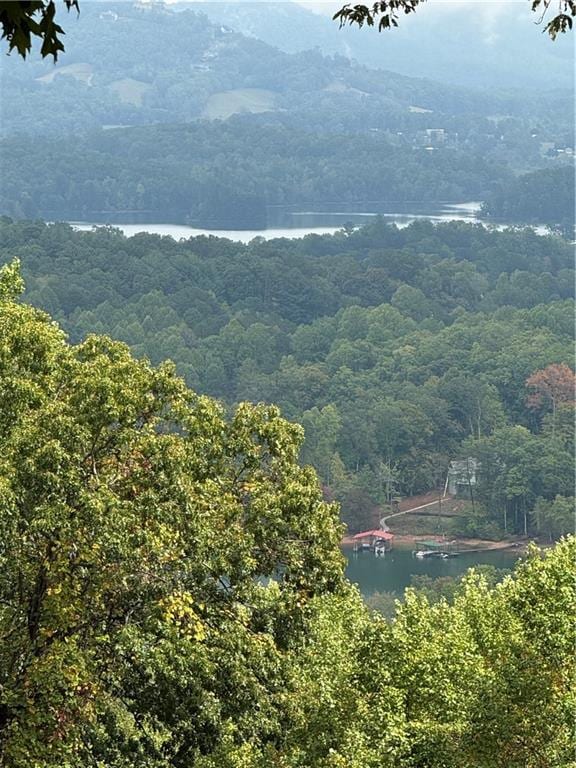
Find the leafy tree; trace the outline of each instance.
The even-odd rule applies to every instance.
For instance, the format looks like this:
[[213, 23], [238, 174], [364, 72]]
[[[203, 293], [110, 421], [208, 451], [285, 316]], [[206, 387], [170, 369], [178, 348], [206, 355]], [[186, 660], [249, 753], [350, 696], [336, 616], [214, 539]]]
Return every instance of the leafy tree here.
[[483, 214], [498, 219], [528, 222], [548, 222], [557, 230], [563, 232], [568, 239], [573, 239], [574, 232], [576, 203], [573, 166], [568, 165], [558, 168], [541, 169], [496, 184], [495, 188], [489, 194], [482, 207]]
[[480, 495], [494, 516], [502, 515], [504, 529], [514, 528], [520, 532], [519, 515], [524, 520], [524, 531], [526, 532], [527, 511], [531, 508], [537, 494], [539, 478], [535, 470], [540, 450], [536, 437], [522, 426], [508, 426], [497, 429], [491, 436], [468, 443], [468, 448], [479, 460], [481, 468]]
[[46, 314], [14, 300], [24, 286], [15, 264], [2, 268], [0, 290], [0, 763], [13, 767], [74, 768], [79, 765], [156, 768], [413, 768], [414, 764], [438, 768], [536, 768], [569, 764], [572, 753], [571, 665], [574, 643], [574, 538], [542, 555], [534, 550], [513, 576], [492, 588], [481, 574], [468, 576], [449, 605], [443, 598], [433, 605], [412, 590], [391, 624], [365, 609], [357, 592], [344, 584], [335, 507], [323, 503], [314, 473], [296, 464], [302, 430], [281, 420], [276, 408], [241, 404], [228, 421], [215, 401], [191, 393], [166, 364], [158, 368], [134, 359], [123, 344], [96, 335], [73, 347]]
[[[482, 573], [469, 574], [455, 596], [453, 606], [442, 599], [431, 606], [425, 597], [409, 589], [392, 625], [375, 625], [368, 635], [365, 674], [358, 679], [374, 707], [388, 695], [401, 695], [403, 719], [401, 729], [403, 750], [392, 765], [469, 766], [476, 768], [528, 768], [569, 765], [572, 759], [572, 682], [571, 659], [575, 637], [572, 616], [576, 606], [574, 583], [574, 539], [563, 542], [544, 557], [534, 550], [513, 576], [492, 588]], [[395, 733], [388, 733], [388, 744], [399, 746]], [[387, 754], [384, 743], [380, 745], [382, 756]]]
[[14, 301], [23, 284], [14, 263], [0, 272], [0, 763], [12, 766], [73, 766], [93, 762], [107, 766], [185, 766], [221, 747], [224, 741], [277, 740], [287, 655], [304, 630], [306, 608], [315, 595], [339, 591], [342, 584], [342, 558], [338, 549], [340, 534], [335, 507], [323, 503], [314, 473], [297, 465], [302, 430], [281, 420], [277, 408], [242, 404], [227, 422], [218, 403], [190, 392], [167, 363], [156, 369], [131, 357], [126, 345], [93, 335], [77, 346], [69, 346], [61, 330], [43, 313]]
[[562, 542], [547, 556], [542, 557], [534, 549], [513, 575], [488, 594], [487, 604], [480, 610], [482, 589], [470, 578], [463, 597], [456, 601], [456, 610], [461, 610], [473, 629], [474, 642], [481, 655], [477, 695], [464, 741], [473, 766], [523, 768], [570, 765], [573, 715], [572, 684], [569, 658], [575, 641], [574, 628], [566, 619], [576, 607], [576, 592], [574, 588], [574, 571], [575, 541], [573, 537]]
[[574, 402], [576, 381], [575, 374], [567, 364], [552, 364], [541, 370], [535, 372], [526, 381], [527, 389], [532, 390], [527, 399], [527, 403], [530, 408], [536, 410], [551, 409], [553, 430], [554, 431], [557, 409], [562, 406]]
[[557, 495], [553, 500], [539, 498], [536, 503], [532, 513], [536, 526], [537, 530], [546, 533], [549, 537], [550, 541], [555, 540], [566, 534], [573, 533], [576, 527], [576, 516], [575, 499], [572, 497], [565, 497]]
[[450, 409], [453, 416], [469, 433], [480, 439], [482, 435], [491, 433], [495, 427], [502, 426], [505, 421], [503, 409], [496, 389], [493, 385], [487, 384], [478, 376], [472, 377], [465, 374], [459, 373], [457, 369], [452, 369], [445, 375], [440, 383], [440, 392], [445, 399], [450, 402]]
[[338, 496], [341, 508], [341, 516], [342, 520], [347, 526], [348, 532], [352, 534], [379, 526], [379, 508], [367, 492], [356, 484], [352, 484]]
[[376, 591], [365, 598], [365, 601], [370, 610], [380, 613], [388, 620], [392, 620], [396, 613], [398, 595], [394, 592], [388, 592]]
[[310, 437], [305, 443], [303, 454], [303, 459], [317, 468], [327, 483], [331, 485], [331, 462], [335, 453], [341, 427], [341, 419], [337, 409], [332, 403], [321, 409], [315, 408], [302, 413], [302, 425], [306, 432], [310, 431]]
[[[278, 403], [288, 417], [304, 422], [306, 437], [301, 454], [304, 462], [313, 464], [334, 498], [345, 503], [350, 489], [363, 490], [365, 513], [394, 494], [409, 495], [438, 487], [452, 458], [477, 455], [476, 440], [493, 437], [494, 430], [516, 426], [532, 427], [526, 438], [534, 445], [529, 494], [512, 499], [483, 487], [489, 518], [472, 519], [462, 529], [502, 536], [503, 504], [507, 503], [507, 527], [517, 515], [521, 523], [538, 497], [570, 496], [573, 447], [571, 403], [561, 403], [537, 419], [526, 406], [526, 380], [537, 371], [572, 361], [573, 316], [572, 289], [570, 245], [555, 237], [537, 237], [529, 232], [492, 232], [476, 226], [418, 224], [400, 230], [377, 221], [350, 234], [243, 244], [203, 237], [180, 241], [148, 235], [127, 238], [110, 227], [82, 233], [66, 225], [0, 220], [0, 262], [20, 256], [29, 289], [25, 300], [53, 313], [77, 343], [92, 332], [107, 333], [128, 343], [135, 355], [150, 357], [155, 364], [169, 356], [194, 390], [225, 399], [230, 408], [242, 401]], [[376, 264], [397, 288], [365, 292]], [[283, 291], [283, 284], [315, 286], [308, 294]], [[504, 277], [515, 283], [513, 295], [499, 290]], [[486, 282], [480, 297], [468, 288], [480, 278]], [[502, 466], [494, 464], [493, 480], [504, 483]], [[457, 264], [463, 285], [450, 274], [448, 263]], [[490, 441], [486, 467], [500, 449]], [[545, 291], [533, 289], [547, 272]], [[404, 274], [402, 261], [406, 254], [411, 268]], [[429, 302], [425, 312], [418, 312], [422, 301]], [[464, 450], [468, 434], [476, 439]]]

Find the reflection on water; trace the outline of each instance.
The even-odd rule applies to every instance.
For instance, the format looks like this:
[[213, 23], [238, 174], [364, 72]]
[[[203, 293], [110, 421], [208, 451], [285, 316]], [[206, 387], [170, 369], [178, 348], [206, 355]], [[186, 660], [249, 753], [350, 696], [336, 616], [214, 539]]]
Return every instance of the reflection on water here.
[[354, 206], [350, 206], [344, 211], [335, 206], [327, 206], [321, 211], [300, 211], [296, 209], [282, 209], [275, 213], [269, 213], [269, 220], [273, 220], [275, 225], [294, 226], [303, 226], [332, 225], [341, 227], [347, 224], [358, 225], [365, 224], [367, 219], [379, 216], [388, 222], [393, 223], [400, 227], [404, 227], [419, 219], [426, 219], [436, 222], [459, 221], [470, 223], [478, 222], [477, 216], [482, 205], [477, 201], [457, 204], [448, 204], [434, 207], [428, 206], [419, 206], [412, 204], [397, 204], [393, 207], [385, 207], [377, 205], [369, 207], [365, 204]]
[[[517, 225], [505, 223], [489, 224], [477, 217], [481, 205], [478, 201], [434, 207], [395, 206], [394, 210], [379, 209], [376, 205], [373, 210], [362, 210], [360, 204], [355, 208], [350, 206], [344, 211], [329, 207], [321, 211], [303, 211], [296, 208], [272, 207], [268, 210], [268, 225], [266, 229], [206, 229], [175, 223], [150, 223], [131, 220], [117, 221], [123, 217], [121, 213], [111, 214], [108, 220], [104, 214], [98, 221], [69, 221], [74, 228], [85, 231], [95, 226], [111, 225], [119, 229], [127, 236], [146, 233], [172, 237], [177, 240], [200, 236], [215, 236], [246, 243], [258, 237], [268, 240], [276, 238], [301, 238], [310, 234], [333, 234], [347, 226], [360, 226], [376, 216], [380, 216], [389, 223], [404, 228], [415, 221], [425, 219], [435, 222], [459, 221], [466, 223], [482, 223], [495, 229], [501, 230]], [[549, 234], [548, 228], [542, 225], [531, 227], [540, 235]]]
[[[212, 230], [189, 227], [185, 225], [171, 224], [134, 224], [114, 223], [114, 227], [119, 229], [128, 237], [141, 233], [155, 234], [172, 237], [176, 240], [200, 236], [214, 236], [224, 238], [243, 243], [248, 243], [256, 237], [261, 237], [267, 240], [278, 238], [301, 238], [309, 234], [333, 234], [342, 228], [342, 225], [338, 226], [279, 228], [272, 228], [264, 230]], [[81, 222], [70, 222], [75, 229], [86, 231], [103, 224]]]
[[98, 222], [72, 221], [71, 225], [80, 230], [89, 230], [94, 226], [111, 223], [129, 237], [142, 232], [171, 236], [175, 239], [185, 239], [202, 235], [212, 235], [246, 243], [259, 236], [267, 240], [277, 238], [300, 238], [310, 234], [333, 234], [347, 225], [358, 226], [364, 224], [371, 218], [382, 216], [388, 223], [393, 223], [402, 228], [419, 219], [429, 219], [436, 222], [451, 221], [477, 222], [476, 215], [480, 208], [480, 203], [470, 202], [432, 208], [428, 207], [398, 206], [391, 210], [386, 210], [377, 206], [368, 210], [362, 210], [363, 205], [351, 206], [344, 211], [338, 210], [336, 205], [328, 206], [323, 211], [303, 211], [293, 207], [271, 207], [268, 212], [268, 228], [258, 230], [236, 230], [206, 229], [171, 223], [116, 222], [116, 216], [109, 222], [102, 220]]
[[370, 552], [353, 553], [351, 549], [345, 549], [344, 552], [348, 560], [346, 571], [347, 577], [358, 585], [363, 595], [367, 597], [375, 592], [395, 592], [401, 595], [404, 589], [411, 584], [411, 575], [427, 575], [433, 578], [444, 576], [456, 577], [461, 575], [468, 569], [480, 564], [489, 564], [500, 569], [511, 569], [518, 558], [518, 553], [513, 550], [503, 550], [479, 552], [459, 555], [445, 560], [438, 558], [429, 558], [420, 560], [414, 557], [410, 551], [398, 549], [392, 550], [383, 557], [376, 557]]

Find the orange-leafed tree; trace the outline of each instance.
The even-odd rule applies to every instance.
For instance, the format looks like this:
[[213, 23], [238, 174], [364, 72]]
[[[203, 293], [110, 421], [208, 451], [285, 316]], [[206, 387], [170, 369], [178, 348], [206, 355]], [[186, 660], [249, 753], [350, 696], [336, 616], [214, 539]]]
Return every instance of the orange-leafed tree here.
[[556, 414], [559, 407], [574, 402], [576, 379], [574, 372], [567, 364], [560, 364], [552, 364], [543, 369], [534, 372], [526, 381], [526, 385], [530, 392], [527, 398], [527, 406], [533, 410], [546, 411], [552, 410], [552, 423], [554, 428]]

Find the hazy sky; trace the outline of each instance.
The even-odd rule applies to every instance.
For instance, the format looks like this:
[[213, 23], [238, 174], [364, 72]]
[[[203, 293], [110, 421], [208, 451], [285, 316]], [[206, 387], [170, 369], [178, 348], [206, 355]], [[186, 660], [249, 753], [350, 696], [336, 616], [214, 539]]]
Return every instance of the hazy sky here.
[[[509, 23], [511, 18], [517, 18], [520, 23], [535, 24], [540, 18], [539, 14], [531, 11], [531, 0], [429, 0], [421, 5], [413, 16], [404, 20], [401, 16], [400, 23], [418, 24], [429, 19], [439, 20], [442, 15], [446, 16], [450, 15], [462, 17], [466, 15], [470, 16], [471, 25], [477, 28], [487, 43], [497, 42], [501, 36], [500, 22], [506, 17]], [[331, 16], [341, 7], [345, 4], [346, 0], [294, 0], [299, 4], [317, 13]], [[549, 10], [549, 15], [553, 15], [554, 7]]]
[[[530, 12], [530, 0], [430, 0], [418, 8], [417, 14], [430, 14], [460, 12], [479, 14], [482, 18], [497, 17], [514, 8], [520, 10], [525, 9]], [[294, 0], [299, 4], [315, 12], [331, 15], [345, 3], [338, 0]]]
[[[472, 24], [478, 26], [480, 31], [486, 34], [505, 14], [509, 17], [511, 12], [518, 16], [534, 23], [538, 18], [536, 13], [530, 13], [531, 0], [429, 0], [421, 5], [414, 16], [406, 20], [413, 24], [418, 23], [420, 19], [438, 18], [442, 14], [464, 14], [473, 15]], [[288, 0], [296, 3], [316, 13], [331, 16], [345, 4], [347, 0]], [[287, 0], [248, 0], [252, 2], [261, 2], [265, 4], [281, 4]], [[195, 0], [199, 2], [234, 2], [234, 0]], [[359, 0], [348, 0], [351, 5]], [[168, 2], [177, 2], [180, 0], [164, 0]]]
[[[470, 14], [474, 15], [473, 23], [485, 24], [513, 11], [519, 14], [524, 14], [535, 21], [538, 15], [530, 13], [531, 0], [427, 0], [417, 10], [417, 14], [412, 18], [451, 13]], [[345, 4], [347, 0], [288, 0], [296, 3], [316, 13], [331, 16]], [[264, 4], [283, 3], [287, 0], [260, 0]], [[208, 2], [234, 2], [234, 0], [204, 0]], [[180, 0], [164, 0], [169, 3], [182, 1]], [[348, 0], [352, 6], [358, 0]], [[257, 3], [259, 0], [249, 0]], [[195, 0], [201, 3], [203, 0]]]

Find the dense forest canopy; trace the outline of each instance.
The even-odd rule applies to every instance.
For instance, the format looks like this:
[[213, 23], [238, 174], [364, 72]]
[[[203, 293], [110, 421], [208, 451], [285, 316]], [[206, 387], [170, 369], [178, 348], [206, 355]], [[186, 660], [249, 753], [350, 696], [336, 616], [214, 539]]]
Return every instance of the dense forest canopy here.
[[395, 141], [384, 133], [368, 134], [359, 145], [357, 135], [349, 132], [320, 137], [306, 127], [255, 123], [252, 119], [238, 117], [224, 123], [211, 124], [204, 122], [185, 126], [155, 127], [101, 132], [65, 145], [59, 140], [31, 144], [27, 138], [8, 139], [3, 142], [4, 166], [0, 210], [11, 215], [79, 219], [142, 214], [154, 221], [186, 221], [210, 228], [260, 228], [266, 226], [266, 208], [271, 205], [322, 205], [328, 203], [385, 203], [452, 201], [482, 199], [494, 179], [508, 176], [495, 162], [456, 148], [431, 152]]
[[[526, 517], [539, 503], [572, 496], [570, 398], [564, 400], [552, 420], [547, 408], [531, 408], [528, 378], [552, 365], [571, 365], [573, 354], [573, 256], [571, 247], [559, 237], [538, 237], [531, 230], [492, 232], [479, 225], [415, 223], [402, 231], [379, 220], [363, 229], [295, 240], [254, 241], [247, 246], [210, 236], [184, 240], [142, 234], [128, 239], [111, 227], [80, 234], [66, 225], [2, 220], [0, 260], [21, 259], [28, 286], [27, 300], [58, 317], [75, 342], [91, 332], [107, 333], [128, 343], [137, 355], [146, 355], [155, 363], [171, 357], [192, 388], [232, 404], [245, 401], [278, 403], [286, 415], [303, 423], [307, 433], [301, 457], [316, 468], [328, 488], [344, 503], [344, 517], [353, 528], [362, 525], [377, 503], [385, 504], [392, 494], [410, 495], [442, 485], [450, 459], [481, 454], [487, 465], [497, 467], [480, 490], [481, 514], [469, 519], [467, 531], [492, 535], [542, 525], [543, 518]], [[570, 517], [564, 516], [559, 529], [571, 531]]]
[[502, 159], [513, 160], [510, 144], [528, 142], [522, 163], [541, 161], [537, 142], [513, 120], [506, 128], [484, 124], [485, 135], [480, 133], [477, 123], [470, 137], [430, 147], [426, 133], [404, 131], [400, 135], [383, 128], [359, 136], [356, 129], [332, 126], [329, 134], [317, 134], [306, 119], [284, 118], [280, 121], [238, 115], [225, 121], [99, 131], [65, 144], [59, 139], [33, 141], [26, 137], [5, 138], [0, 144], [3, 155], [3, 175], [0, 190], [0, 211], [10, 216], [95, 221], [170, 221], [217, 229], [263, 229], [276, 207], [291, 206], [301, 211], [312, 205], [315, 210], [381, 210], [484, 199], [482, 215], [497, 221], [546, 224], [571, 236], [574, 223], [574, 171], [568, 153], [549, 158], [550, 168], [517, 175], [518, 167], [509, 169]]
[[[2, 89], [12, 96], [1, 122], [3, 166], [0, 213], [21, 217], [76, 220], [121, 221], [118, 217], [185, 222], [212, 228], [263, 228], [270, 206], [393, 205], [409, 201], [423, 203], [490, 201], [513, 189], [516, 176], [545, 168], [556, 173], [572, 163], [574, 123], [571, 100], [563, 91], [521, 94], [505, 89], [472, 90], [366, 67], [344, 56], [324, 56], [318, 49], [288, 53], [208, 18], [194, 8], [132, 3], [86, 3], [68, 33], [66, 57], [56, 66], [38, 58], [23, 62], [17, 55], [2, 59]], [[559, 188], [542, 180], [542, 194], [552, 194], [553, 219], [545, 208], [542, 223], [557, 225]], [[134, 55], [136, 50], [147, 50], [145, 59]]]
[[510, 179], [493, 190], [484, 204], [483, 213], [492, 218], [529, 223], [542, 221], [555, 222], [563, 229], [568, 237], [573, 238], [576, 212], [574, 169], [571, 165], [555, 169], [544, 169]]
[[[507, 91], [522, 66], [503, 15], [497, 30], [475, 12], [480, 38], [475, 61], [492, 64], [493, 80], [478, 91], [422, 79], [420, 74], [467, 68], [466, 37], [451, 27], [456, 49], [431, 33], [439, 65], [429, 70], [417, 54], [418, 79], [368, 67], [346, 56], [301, 49], [289, 27], [275, 47], [273, 25], [296, 18], [293, 5], [208, 11], [153, 2], [90, 3], [67, 0], [66, 53], [53, 63], [63, 44], [54, 2], [0, 3], [2, 42], [14, 55], [2, 57], [0, 232], [0, 767], [21, 768], [566, 768], [573, 765], [575, 610], [574, 465], [574, 120], [571, 98], [548, 84], [573, 86], [572, 51], [545, 41], [558, 55], [533, 55], [520, 79], [546, 85], [546, 94]], [[409, 541], [434, 547], [440, 569], [449, 566], [451, 537], [513, 551], [514, 570], [484, 565], [458, 578], [415, 576], [401, 600], [384, 588], [365, 601], [345, 577], [342, 535], [387, 524], [392, 511], [414, 503], [414, 493], [436, 498], [436, 542], [418, 542], [416, 521]], [[265, 228], [271, 208], [356, 210], [366, 214], [401, 204], [471, 203], [482, 204], [482, 216], [511, 229], [419, 220], [403, 229], [376, 218], [360, 229], [349, 223], [333, 235], [237, 242], [213, 236], [182, 239], [144, 234], [128, 237], [110, 225], [81, 232], [62, 220], [184, 222], [212, 228]], [[420, 0], [393, 0], [349, 9], [341, 18], [356, 22], [419, 5]], [[572, 0], [563, 0], [551, 34], [571, 25]], [[516, 75], [494, 80], [507, 56]], [[43, 38], [43, 51], [24, 60], [35, 38]], [[527, 543], [532, 536], [549, 546], [544, 552]], [[550, 0], [535, 0], [533, 10], [549, 9]]]
[[[240, 405], [228, 421], [215, 401], [190, 392], [168, 364], [156, 368], [133, 358], [124, 344], [95, 334], [73, 347], [49, 316], [16, 300], [23, 285], [14, 262], [0, 271], [0, 468], [0, 633], [0, 761], [12, 768], [70, 768], [91, 763], [112, 768], [136, 764], [145, 768], [273, 768], [409, 768], [417, 763], [439, 768], [502, 766], [521, 768], [566, 765], [572, 754], [571, 667], [574, 638], [574, 541], [566, 540], [543, 556], [535, 550], [513, 575], [494, 588], [480, 574], [467, 576], [449, 604], [410, 591], [393, 624], [369, 613], [356, 592], [343, 581], [335, 508], [323, 502], [315, 475], [295, 462], [302, 430], [282, 420], [274, 407]], [[71, 235], [61, 228], [44, 228], [47, 235]]]

